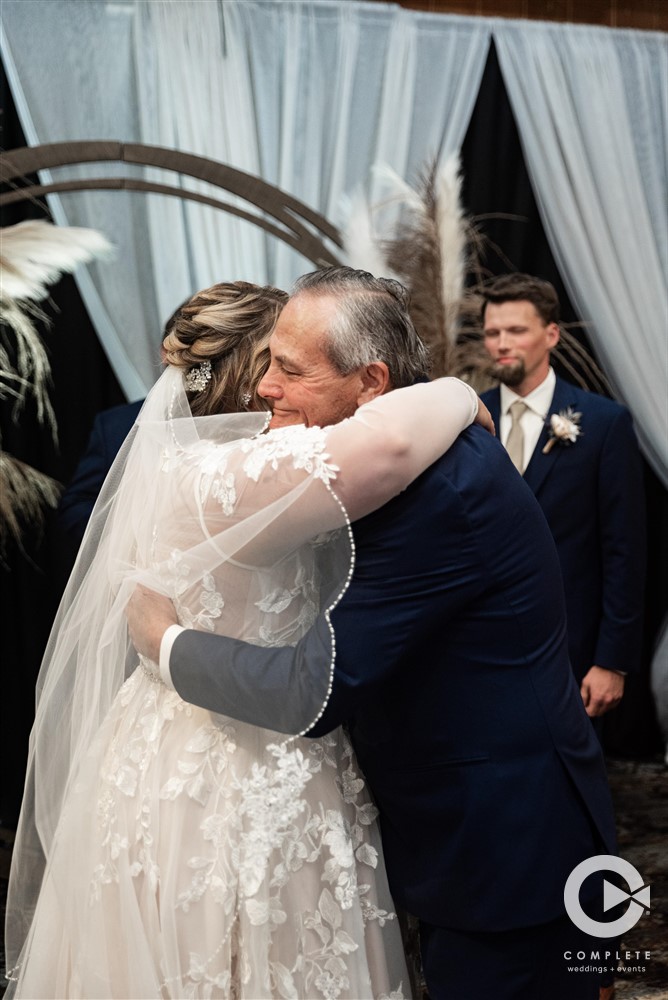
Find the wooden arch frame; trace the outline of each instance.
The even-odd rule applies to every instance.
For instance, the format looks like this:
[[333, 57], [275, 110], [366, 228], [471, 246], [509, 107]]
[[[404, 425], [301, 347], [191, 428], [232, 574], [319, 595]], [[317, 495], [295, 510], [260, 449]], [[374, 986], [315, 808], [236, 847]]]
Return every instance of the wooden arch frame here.
[[[340, 233], [326, 218], [289, 194], [257, 177], [214, 160], [162, 147], [105, 140], [62, 142], [14, 149], [3, 154], [0, 166], [0, 183], [11, 185], [11, 190], [0, 194], [0, 207], [51, 193], [87, 190], [125, 190], [159, 193], [197, 202], [225, 211], [258, 226], [288, 245], [319, 267], [342, 263], [324, 240], [340, 248], [342, 244]], [[229, 203], [182, 188], [155, 183], [132, 177], [85, 178], [40, 184], [17, 185], [17, 181], [37, 171], [69, 165], [104, 161], [121, 162], [170, 170], [205, 182], [230, 192], [271, 217], [274, 221]]]

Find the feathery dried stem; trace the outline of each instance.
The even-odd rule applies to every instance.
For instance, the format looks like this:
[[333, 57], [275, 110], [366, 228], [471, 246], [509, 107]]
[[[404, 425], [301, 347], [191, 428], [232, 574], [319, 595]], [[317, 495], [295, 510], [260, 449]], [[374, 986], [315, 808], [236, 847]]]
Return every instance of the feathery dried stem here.
[[[470, 225], [460, 208], [461, 182], [458, 158], [451, 158], [439, 169], [435, 163], [429, 166], [409, 204], [409, 210], [398, 225], [394, 234], [384, 241], [389, 262], [411, 293], [411, 316], [420, 335], [430, 348], [434, 375], [452, 374], [461, 302], [464, 291], [466, 269], [470, 266]], [[416, 210], [416, 195], [421, 208]]]
[[359, 190], [344, 203], [344, 210], [347, 220], [342, 233], [342, 238], [347, 264], [354, 268], [368, 271], [377, 276], [398, 277], [392, 274], [381, 243], [376, 236], [373, 223], [371, 206]]
[[584, 388], [605, 394], [612, 395], [612, 389], [603, 371], [589, 352], [569, 330], [584, 325], [580, 323], [572, 323], [570, 324], [560, 324], [561, 338], [558, 350], [560, 359], [565, 355], [571, 360], [579, 364], [583, 371], [583, 376], [578, 376], [578, 383]]
[[[481, 232], [479, 224], [484, 218], [506, 218], [520, 220], [518, 216], [496, 213], [474, 219], [466, 217], [461, 207], [461, 180], [458, 157], [452, 157], [439, 168], [434, 162], [426, 168], [415, 189], [386, 165], [374, 167], [374, 177], [384, 188], [385, 197], [372, 205], [359, 195], [349, 202], [349, 214], [344, 241], [348, 263], [376, 274], [396, 277], [408, 288], [411, 297], [410, 312], [417, 331], [430, 349], [433, 376], [456, 375], [470, 382], [478, 393], [496, 384], [489, 374], [489, 357], [483, 345], [480, 317], [482, 298], [480, 292], [491, 275], [483, 265], [483, 259], [491, 248], [512, 272], [515, 267], [499, 247]], [[609, 392], [610, 388], [605, 376], [590, 354], [562, 324], [562, 337], [555, 356], [579, 385], [595, 391]], [[393, 220], [385, 232], [375, 232], [374, 221], [382, 211]]]
[[[485, 279], [481, 264], [481, 247], [487, 243], [473, 221], [464, 215], [461, 205], [461, 178], [458, 157], [452, 157], [439, 168], [434, 162], [428, 166], [414, 189], [386, 165], [374, 167], [374, 178], [383, 188], [383, 198], [372, 205], [358, 196], [349, 202], [349, 214], [344, 241], [348, 263], [380, 274], [396, 277], [409, 289], [411, 299], [410, 312], [417, 331], [430, 349], [433, 375], [465, 374], [479, 369], [478, 350], [465, 337], [462, 345], [458, 343], [459, 333], [468, 326], [469, 295], [466, 289], [467, 274], [472, 274], [478, 282]], [[378, 219], [385, 217], [384, 227]], [[468, 357], [472, 350], [476, 358]]]
[[[55, 414], [49, 398], [50, 366], [48, 356], [34, 324], [33, 319], [47, 320], [45, 315], [35, 303], [45, 298], [50, 284], [63, 273], [73, 271], [78, 264], [110, 253], [112, 247], [103, 235], [94, 230], [55, 226], [45, 221], [26, 221], [0, 230], [0, 399], [14, 399], [13, 417], [16, 421], [27, 396], [31, 392], [36, 402], [38, 422], [49, 427], [53, 440], [57, 443], [57, 428]], [[0, 558], [11, 536], [20, 544], [21, 529], [25, 524], [42, 525], [44, 506], [55, 506], [58, 498], [58, 484], [49, 477], [4, 452], [0, 452]]]
[[55, 507], [58, 503], [61, 487], [56, 481], [3, 451], [0, 451], [0, 562], [5, 554], [8, 542], [12, 537], [21, 548], [22, 527], [29, 525], [33, 529], [41, 530], [44, 520], [44, 506]]
[[59, 227], [43, 220], [31, 220], [0, 229], [0, 298], [19, 302], [38, 301], [48, 296], [48, 288], [61, 274], [74, 271], [79, 264], [111, 254], [112, 246], [104, 236], [95, 230], [76, 227]]
[[[19, 303], [10, 299], [0, 299], [0, 322], [4, 325], [0, 342], [0, 399], [10, 395], [16, 398], [12, 416], [16, 420], [27, 395], [30, 391], [36, 400], [38, 421], [48, 424], [55, 444], [57, 441], [57, 429], [55, 415], [48, 394], [50, 379], [50, 365], [45, 348], [31, 318], [31, 314], [46, 322], [46, 318], [39, 308], [30, 303]], [[15, 361], [10, 358], [8, 328], [14, 333]]]

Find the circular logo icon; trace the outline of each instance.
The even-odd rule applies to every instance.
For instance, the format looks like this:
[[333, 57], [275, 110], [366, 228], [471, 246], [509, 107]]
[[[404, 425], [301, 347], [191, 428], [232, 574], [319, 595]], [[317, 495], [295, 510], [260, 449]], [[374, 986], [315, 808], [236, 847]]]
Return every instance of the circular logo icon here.
[[[567, 913], [572, 922], [582, 931], [597, 938], [607, 938], [619, 936], [629, 931], [637, 922], [650, 905], [650, 885], [645, 886], [643, 878], [630, 863], [618, 857], [610, 855], [598, 855], [579, 863], [567, 879], [564, 890], [564, 900]], [[631, 892], [626, 892], [604, 879], [603, 884], [603, 912], [627, 900], [629, 904], [625, 913], [617, 919], [607, 922], [594, 920], [583, 911], [579, 897], [581, 887], [586, 878], [593, 874], [602, 871], [610, 871], [622, 875]]]

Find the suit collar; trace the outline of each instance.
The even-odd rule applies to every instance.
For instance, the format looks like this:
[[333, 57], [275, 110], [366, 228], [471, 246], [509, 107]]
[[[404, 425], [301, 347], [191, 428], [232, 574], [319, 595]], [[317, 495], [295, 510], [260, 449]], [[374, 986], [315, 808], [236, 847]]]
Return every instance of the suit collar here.
[[554, 370], [551, 366], [545, 379], [529, 393], [525, 396], [519, 396], [513, 388], [503, 385], [499, 386], [501, 413], [506, 414], [511, 403], [520, 400], [541, 420], [545, 420], [555, 391], [556, 381]]

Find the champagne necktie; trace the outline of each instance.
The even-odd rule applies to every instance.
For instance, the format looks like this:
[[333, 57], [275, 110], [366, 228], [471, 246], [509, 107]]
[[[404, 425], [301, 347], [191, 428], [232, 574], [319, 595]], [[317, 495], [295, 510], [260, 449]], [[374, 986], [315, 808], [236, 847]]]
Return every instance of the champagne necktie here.
[[509, 407], [509, 411], [512, 421], [510, 431], [506, 443], [506, 449], [513, 463], [521, 474], [524, 470], [524, 433], [520, 422], [523, 414], [528, 408], [526, 404], [521, 400], [517, 400]]

